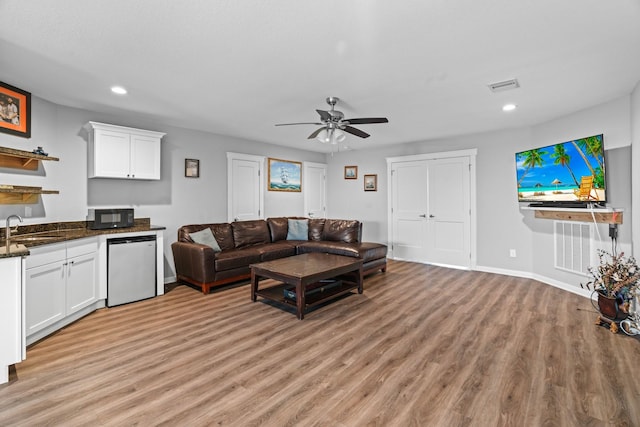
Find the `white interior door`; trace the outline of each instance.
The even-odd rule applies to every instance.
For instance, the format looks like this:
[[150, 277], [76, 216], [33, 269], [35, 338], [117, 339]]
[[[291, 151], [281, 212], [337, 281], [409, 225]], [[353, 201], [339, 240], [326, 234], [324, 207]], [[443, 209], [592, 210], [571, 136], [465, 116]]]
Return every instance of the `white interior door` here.
[[470, 268], [474, 265], [474, 256], [472, 248], [474, 218], [472, 214], [474, 181], [471, 172], [471, 160], [475, 154], [475, 150], [466, 150], [462, 152], [439, 153], [392, 158], [388, 159], [390, 221], [389, 228], [390, 256], [397, 259], [436, 264], [453, 267]]
[[436, 264], [470, 268], [471, 259], [470, 246], [470, 200], [469, 157], [458, 157], [432, 160], [428, 160], [428, 186], [427, 190], [428, 204], [426, 258], [427, 262]]
[[304, 214], [310, 218], [326, 218], [326, 175], [327, 165], [318, 163], [304, 162], [304, 169], [303, 173], [304, 183], [303, 187], [304, 199]]
[[393, 164], [391, 170], [392, 212], [392, 252], [395, 259], [411, 261], [425, 262], [425, 244], [427, 240], [427, 194], [426, 190], [427, 172], [427, 161], [407, 161]]
[[258, 219], [263, 218], [264, 212], [264, 200], [263, 171], [264, 157], [247, 155], [234, 153], [227, 153], [228, 161], [228, 222]]

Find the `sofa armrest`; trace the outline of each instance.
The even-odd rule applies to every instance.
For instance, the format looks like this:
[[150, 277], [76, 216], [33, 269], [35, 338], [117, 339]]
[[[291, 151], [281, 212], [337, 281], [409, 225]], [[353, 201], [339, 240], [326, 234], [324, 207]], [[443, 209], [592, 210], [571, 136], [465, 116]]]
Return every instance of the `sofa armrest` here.
[[174, 258], [175, 267], [178, 278], [185, 277], [199, 283], [208, 283], [215, 280], [215, 252], [211, 247], [195, 243], [179, 242], [174, 242], [171, 246]]

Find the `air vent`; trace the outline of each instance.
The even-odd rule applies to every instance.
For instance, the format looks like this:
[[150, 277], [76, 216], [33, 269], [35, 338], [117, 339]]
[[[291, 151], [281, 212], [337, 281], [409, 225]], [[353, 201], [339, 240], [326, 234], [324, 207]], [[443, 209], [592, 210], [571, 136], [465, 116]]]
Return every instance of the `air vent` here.
[[520, 87], [519, 82], [515, 79], [510, 79], [512, 80], [508, 80], [500, 82], [493, 83], [488, 85], [488, 86], [492, 92], [498, 92], [515, 89], [519, 87]]

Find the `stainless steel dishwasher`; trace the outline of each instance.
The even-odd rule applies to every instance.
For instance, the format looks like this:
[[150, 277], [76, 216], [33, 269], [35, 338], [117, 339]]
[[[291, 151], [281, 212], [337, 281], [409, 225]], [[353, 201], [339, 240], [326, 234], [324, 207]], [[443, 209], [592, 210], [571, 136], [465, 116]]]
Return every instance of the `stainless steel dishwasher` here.
[[111, 307], [156, 296], [156, 235], [107, 239], [108, 253], [107, 257], [108, 267], [107, 290], [107, 306]]

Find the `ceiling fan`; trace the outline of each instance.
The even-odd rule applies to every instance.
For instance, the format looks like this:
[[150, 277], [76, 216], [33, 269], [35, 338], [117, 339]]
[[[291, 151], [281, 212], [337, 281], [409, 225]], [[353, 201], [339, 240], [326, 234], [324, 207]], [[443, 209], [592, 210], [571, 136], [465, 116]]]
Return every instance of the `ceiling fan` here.
[[384, 123], [388, 123], [388, 119], [383, 117], [375, 118], [364, 118], [344, 119], [344, 114], [340, 111], [333, 109], [339, 100], [339, 97], [327, 97], [326, 102], [331, 107], [329, 111], [320, 110], [316, 110], [320, 116], [320, 122], [313, 122], [291, 123], [277, 124], [274, 126], [305, 125], [315, 125], [322, 126], [309, 135], [308, 139], [317, 139], [324, 143], [336, 144], [343, 141], [346, 137], [344, 132], [363, 138], [367, 138], [371, 135], [350, 125]]

